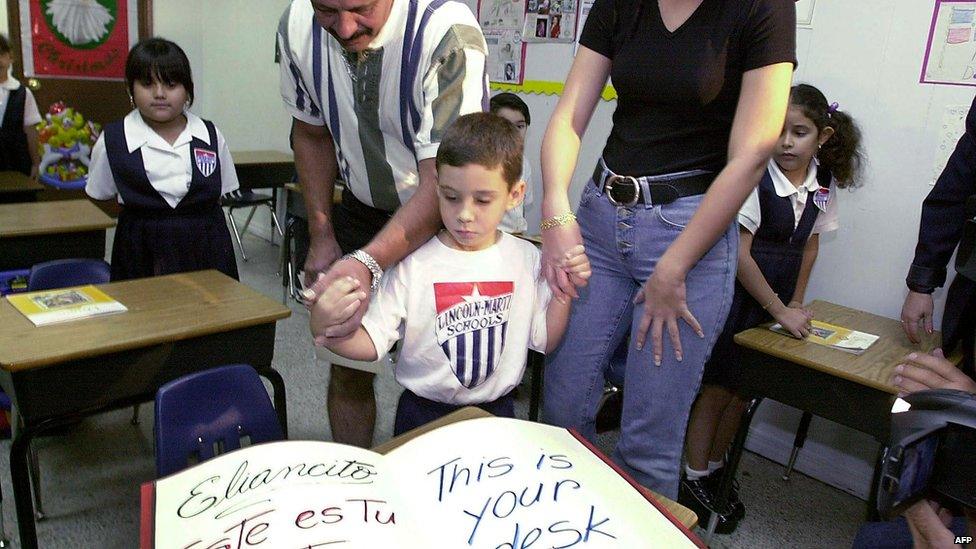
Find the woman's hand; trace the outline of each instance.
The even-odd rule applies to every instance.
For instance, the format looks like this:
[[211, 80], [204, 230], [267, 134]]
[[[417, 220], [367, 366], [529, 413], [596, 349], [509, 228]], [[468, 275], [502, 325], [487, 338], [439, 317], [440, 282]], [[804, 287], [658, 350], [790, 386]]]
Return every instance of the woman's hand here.
[[976, 394], [976, 381], [968, 377], [951, 362], [945, 358], [941, 349], [934, 349], [931, 354], [913, 353], [906, 356], [903, 363], [896, 366], [891, 380], [893, 384], [903, 391], [902, 395], [918, 391], [930, 389], [956, 389]]
[[792, 301], [790, 306], [784, 306], [776, 299], [774, 305], [769, 307], [769, 311], [773, 318], [795, 337], [801, 339], [809, 335], [813, 316], [812, 312], [803, 309], [802, 306], [794, 307]]
[[579, 227], [573, 220], [567, 224], [542, 230], [542, 259], [543, 271], [554, 298], [561, 301], [565, 301], [569, 298], [578, 298], [578, 293], [576, 288], [585, 286], [590, 275], [584, 277], [577, 273], [567, 271], [564, 267], [565, 263], [577, 246], [582, 247], [582, 238]]
[[660, 366], [663, 353], [663, 330], [667, 330], [678, 362], [683, 359], [683, 355], [678, 326], [678, 319], [683, 319], [703, 339], [704, 334], [699, 323], [687, 306], [686, 298], [685, 273], [679, 270], [672, 269], [663, 257], [654, 272], [633, 300], [635, 304], [644, 303], [644, 311], [636, 334], [638, 350], [643, 349], [649, 328], [651, 333], [652, 345], [655, 365]]

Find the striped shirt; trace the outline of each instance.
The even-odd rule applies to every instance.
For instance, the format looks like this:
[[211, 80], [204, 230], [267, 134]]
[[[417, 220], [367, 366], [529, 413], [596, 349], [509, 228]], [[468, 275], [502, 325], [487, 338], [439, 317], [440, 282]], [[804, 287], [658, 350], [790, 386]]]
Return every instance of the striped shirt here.
[[468, 7], [454, 0], [394, 0], [389, 17], [363, 57], [345, 52], [336, 40], [316, 23], [310, 1], [294, 0], [280, 20], [278, 31], [281, 77], [281, 93], [287, 109], [294, 118], [313, 125], [327, 125], [335, 145], [341, 178], [360, 202], [392, 213], [411, 197], [419, 182], [417, 162], [436, 156], [439, 141], [447, 126], [462, 114], [487, 110], [486, 43], [475, 18]]

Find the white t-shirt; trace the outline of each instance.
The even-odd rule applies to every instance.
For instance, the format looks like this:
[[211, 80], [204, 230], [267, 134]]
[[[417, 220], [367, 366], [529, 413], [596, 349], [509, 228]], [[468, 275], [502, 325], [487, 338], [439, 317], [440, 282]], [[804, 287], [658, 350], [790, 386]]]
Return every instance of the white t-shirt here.
[[[419, 0], [413, 27], [425, 26], [419, 51], [410, 56], [417, 61], [404, 63], [403, 48], [410, 0], [394, 0], [388, 18], [360, 61], [350, 58], [333, 36], [314, 24], [314, 13], [309, 0], [293, 0], [279, 21], [278, 42], [282, 57], [280, 63], [280, 91], [287, 111], [292, 117], [312, 125], [327, 127], [334, 141], [341, 176], [350, 190], [361, 203], [392, 212], [410, 198], [419, 184], [418, 161], [435, 157], [444, 130], [457, 116], [486, 109], [488, 82], [485, 70], [487, 46], [480, 27], [470, 8], [459, 1], [449, 1], [429, 12], [433, 0]], [[410, 109], [405, 94], [410, 94], [419, 115], [419, 124], [415, 127], [410, 121], [403, 127], [402, 113]], [[416, 78], [401, 95], [401, 71], [416, 66]], [[334, 108], [330, 104], [330, 81], [334, 92]]]
[[[30, 90], [26, 88], [26, 94], [24, 110], [24, 117], [23, 126], [30, 126], [38, 124], [42, 121], [35, 98]], [[8, 76], [7, 80], [0, 84], [0, 124], [5, 116], [10, 92], [19, 89], [21, 86], [20, 82], [11, 76]]]
[[[128, 147], [130, 153], [141, 147], [143, 162], [149, 182], [171, 207], [175, 208], [187, 193], [193, 174], [190, 147], [193, 138], [198, 138], [211, 146], [209, 133], [202, 119], [186, 111], [187, 125], [172, 146], [146, 124], [138, 110], [133, 110], [124, 119], [123, 126]], [[108, 200], [119, 193], [105, 149], [104, 134], [98, 138], [92, 149], [88, 179], [85, 190], [88, 195], [97, 200]], [[216, 147], [221, 168], [221, 195], [239, 188], [239, 183], [233, 161], [227, 144], [219, 128], [215, 128], [217, 139]], [[119, 194], [118, 203], [124, 202]]]
[[527, 222], [525, 218], [525, 209], [533, 203], [533, 199], [531, 173], [531, 169], [528, 160], [524, 158], [523, 160], [522, 179], [525, 183], [525, 192], [523, 201], [518, 205], [506, 211], [505, 215], [500, 223], [498, 228], [505, 232], [512, 233], [526, 232], [527, 228]]
[[544, 352], [547, 338], [546, 310], [552, 294], [540, 272], [541, 254], [533, 244], [501, 232], [498, 242], [486, 249], [469, 253], [448, 247], [435, 236], [389, 271], [383, 278], [381, 287], [373, 297], [362, 323], [380, 356], [401, 338], [403, 343], [395, 365], [395, 377], [403, 387], [429, 400], [453, 404], [468, 404], [492, 401], [511, 391], [522, 380], [528, 348]]
[[[794, 228], [797, 226], [806, 206], [809, 193], [818, 192], [821, 187], [817, 180], [818, 162], [815, 157], [808, 170], [808, 174], [802, 185], [798, 188], [793, 185], [773, 160], [769, 160], [767, 168], [778, 196], [790, 198], [794, 213]], [[819, 213], [810, 234], [818, 234], [836, 230], [839, 226], [837, 200], [838, 188], [835, 180], [831, 185], [827, 202], [823, 210]], [[761, 224], [761, 213], [757, 187], [749, 196], [738, 213], [738, 222], [750, 232], [755, 234]]]

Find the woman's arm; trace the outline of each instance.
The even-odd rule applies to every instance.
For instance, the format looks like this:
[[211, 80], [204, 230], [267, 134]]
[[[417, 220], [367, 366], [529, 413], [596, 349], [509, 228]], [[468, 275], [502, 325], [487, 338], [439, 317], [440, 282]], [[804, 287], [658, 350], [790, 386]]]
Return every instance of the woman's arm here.
[[[564, 90], [551, 117], [544, 136], [541, 155], [542, 175], [544, 193], [541, 208], [543, 219], [572, 212], [568, 190], [578, 158], [581, 140], [609, 76], [611, 65], [610, 59], [581, 45], [573, 63]], [[585, 280], [569, 277], [559, 266], [565, 253], [583, 241], [577, 224], [571, 222], [565, 225], [548, 229], [542, 231], [544, 273], [556, 299], [565, 299], [569, 296], [576, 297], [575, 286], [585, 285]]]
[[650, 328], [655, 363], [659, 364], [663, 350], [662, 336], [666, 327], [677, 356], [682, 354], [677, 322], [681, 317], [703, 337], [700, 325], [688, 308], [685, 298], [685, 276], [728, 227], [739, 208], [760, 179], [763, 170], [781, 132], [787, 107], [792, 71], [792, 63], [778, 63], [745, 72], [730, 136], [728, 162], [711, 185], [700, 206], [686, 227], [662, 257], [637, 301], [644, 301], [644, 313], [636, 335], [638, 348], [642, 348]]
[[793, 306], [795, 302], [797, 307], [802, 307], [805, 299], [805, 294], [812, 269], [818, 255], [819, 249], [819, 234], [812, 234], [807, 241], [804, 248], [801, 264], [794, 292], [789, 305]]

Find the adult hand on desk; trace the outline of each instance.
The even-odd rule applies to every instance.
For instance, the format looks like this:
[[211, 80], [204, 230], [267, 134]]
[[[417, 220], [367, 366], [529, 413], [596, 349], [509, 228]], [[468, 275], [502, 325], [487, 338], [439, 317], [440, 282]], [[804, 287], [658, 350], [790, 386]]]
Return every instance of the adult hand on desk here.
[[923, 323], [925, 332], [929, 334], [933, 334], [933, 322], [932, 317], [934, 308], [932, 295], [910, 291], [906, 297], [901, 314], [901, 319], [902, 327], [910, 341], [916, 344], [920, 342], [918, 331], [919, 323]]
[[934, 349], [931, 354], [912, 353], [905, 357], [904, 362], [895, 367], [892, 379], [892, 383], [903, 391], [902, 395], [928, 389], [956, 389], [976, 394], [976, 382], [964, 374], [951, 362], [945, 358], [941, 349]]

